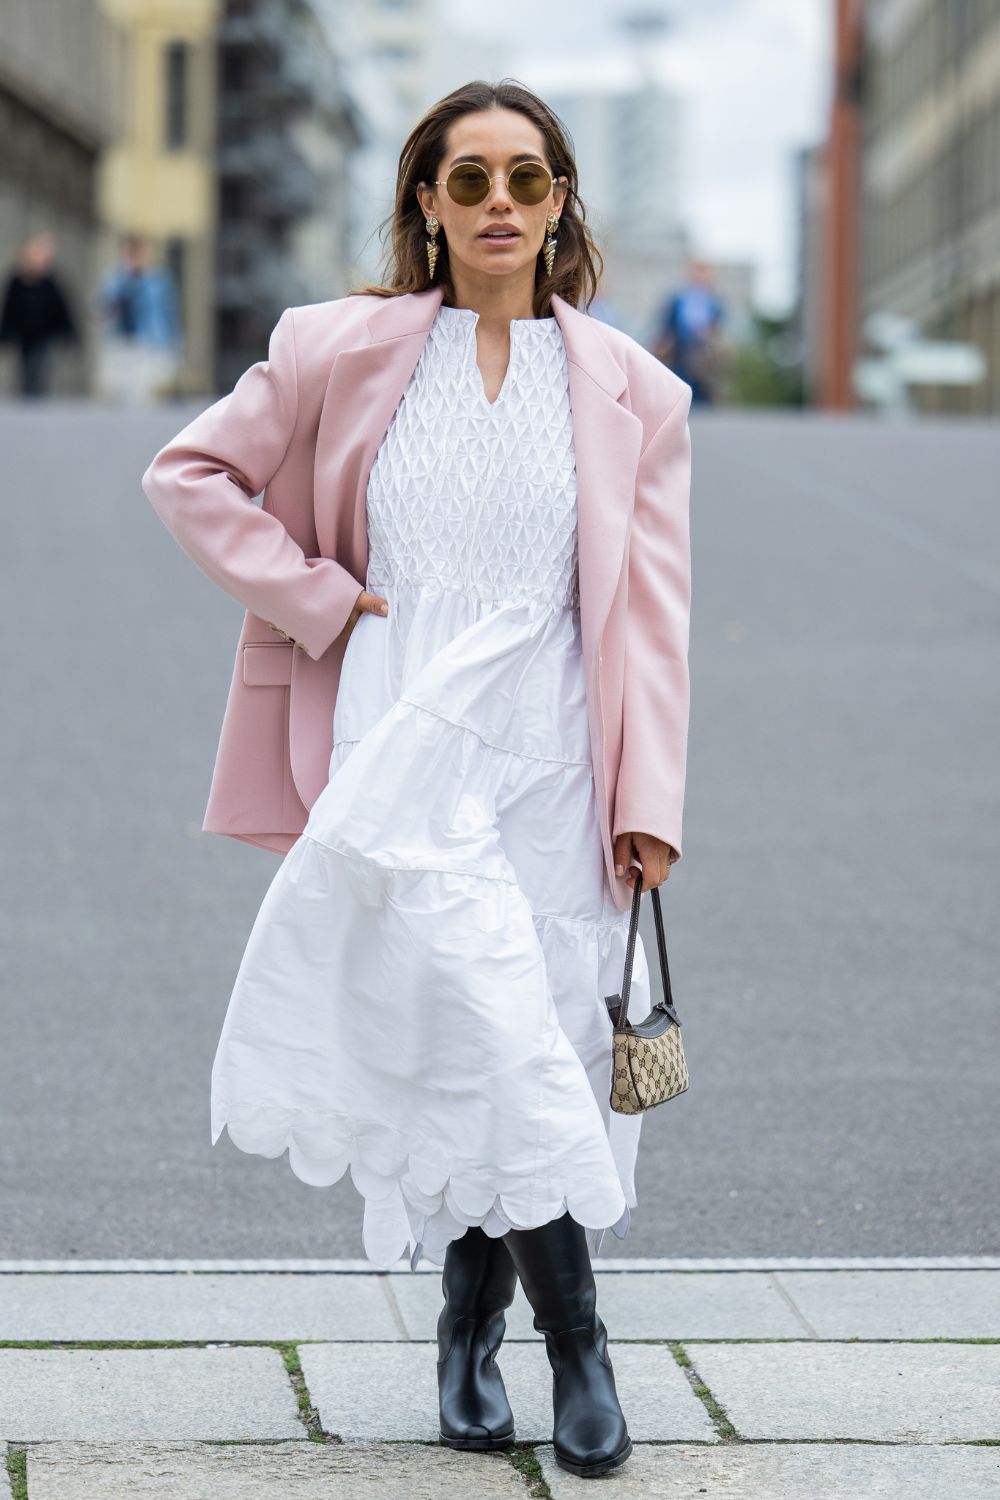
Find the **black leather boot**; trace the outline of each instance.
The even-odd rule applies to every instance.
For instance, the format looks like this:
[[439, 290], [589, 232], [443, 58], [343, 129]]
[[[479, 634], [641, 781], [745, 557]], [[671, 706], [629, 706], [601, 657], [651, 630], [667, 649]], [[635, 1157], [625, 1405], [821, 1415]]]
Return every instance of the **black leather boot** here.
[[632, 1444], [618, 1399], [611, 1360], [607, 1352], [607, 1330], [596, 1310], [596, 1287], [584, 1228], [567, 1213], [535, 1229], [508, 1231], [504, 1236], [526, 1295], [534, 1311], [534, 1327], [544, 1335], [549, 1362], [553, 1371], [553, 1443], [556, 1460], [563, 1469], [582, 1477], [598, 1476], [623, 1464], [632, 1452]]
[[452, 1448], [483, 1450], [505, 1447], [514, 1440], [514, 1419], [495, 1356], [506, 1330], [504, 1311], [512, 1302], [517, 1288], [517, 1273], [503, 1238], [491, 1238], [478, 1226], [470, 1226], [461, 1237], [448, 1243], [442, 1277], [445, 1304], [438, 1318], [438, 1375], [441, 1441]]

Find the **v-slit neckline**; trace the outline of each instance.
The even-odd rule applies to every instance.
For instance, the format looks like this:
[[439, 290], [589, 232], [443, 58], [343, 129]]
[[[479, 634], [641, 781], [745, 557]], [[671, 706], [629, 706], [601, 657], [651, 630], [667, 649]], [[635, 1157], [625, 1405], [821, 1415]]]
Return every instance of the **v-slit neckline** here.
[[527, 325], [550, 325], [556, 322], [555, 317], [511, 319], [509, 325], [510, 352], [503, 380], [495, 398], [491, 401], [487, 395], [484, 376], [478, 362], [478, 342], [475, 329], [481, 315], [473, 309], [442, 303], [438, 312], [448, 315], [459, 315], [459, 321], [468, 328], [466, 348], [466, 369], [480, 403], [487, 411], [492, 412], [502, 405], [513, 382], [515, 360], [519, 358], [521, 334], [515, 330]]

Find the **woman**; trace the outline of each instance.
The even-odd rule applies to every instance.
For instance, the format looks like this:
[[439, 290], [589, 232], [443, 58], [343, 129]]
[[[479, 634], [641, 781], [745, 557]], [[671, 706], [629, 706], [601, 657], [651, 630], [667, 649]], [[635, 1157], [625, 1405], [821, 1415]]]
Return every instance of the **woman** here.
[[[604, 998], [621, 987], [635, 863], [647, 887], [662, 884], [679, 855], [687, 728], [689, 387], [631, 339], [579, 310], [596, 289], [598, 254], [586, 228], [569, 141], [551, 110], [520, 85], [473, 82], [439, 101], [415, 127], [401, 153], [387, 285], [282, 314], [264, 362], [156, 456], [142, 483], [157, 512], [200, 567], [247, 608], [204, 827], [287, 853], [263, 900], [234, 986], [213, 1069], [212, 1141], [226, 1128], [240, 1149], [288, 1159], [303, 1181], [328, 1186], [348, 1170], [365, 1199], [363, 1241], [370, 1260], [387, 1268], [407, 1249], [443, 1266], [438, 1367], [442, 1442], [462, 1448], [497, 1448], [513, 1440], [513, 1418], [495, 1359], [519, 1277], [554, 1369], [554, 1449], [563, 1467], [589, 1477], [620, 1465], [630, 1453], [589, 1257], [606, 1227], [627, 1234], [640, 1118], [610, 1111], [611, 1026]], [[629, 1016], [650, 1009], [648, 967], [637, 945]], [[263, 510], [246, 501], [266, 486]]]

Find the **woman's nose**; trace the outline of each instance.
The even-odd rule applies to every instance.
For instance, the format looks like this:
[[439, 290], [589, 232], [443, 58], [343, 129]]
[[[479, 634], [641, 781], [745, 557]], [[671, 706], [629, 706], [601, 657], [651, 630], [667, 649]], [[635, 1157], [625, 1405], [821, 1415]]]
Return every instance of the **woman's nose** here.
[[[485, 201], [490, 204], [496, 201], [506, 205], [512, 202], [509, 192], [506, 178], [504, 174], [495, 174], [491, 179], [490, 190]], [[499, 187], [495, 186], [499, 183]]]

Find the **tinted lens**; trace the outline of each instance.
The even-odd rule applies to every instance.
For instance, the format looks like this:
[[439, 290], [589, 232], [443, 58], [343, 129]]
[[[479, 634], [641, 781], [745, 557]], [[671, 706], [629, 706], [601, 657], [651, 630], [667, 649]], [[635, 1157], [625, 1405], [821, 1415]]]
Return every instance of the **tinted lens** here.
[[515, 168], [509, 179], [509, 189], [515, 200], [524, 204], [536, 204], [544, 200], [550, 191], [552, 180], [547, 170], [539, 164], [525, 163]]
[[490, 185], [489, 177], [485, 169], [473, 163], [465, 163], [457, 166], [450, 172], [447, 181], [447, 189], [453, 201], [463, 206], [471, 206], [483, 201], [488, 194]]

